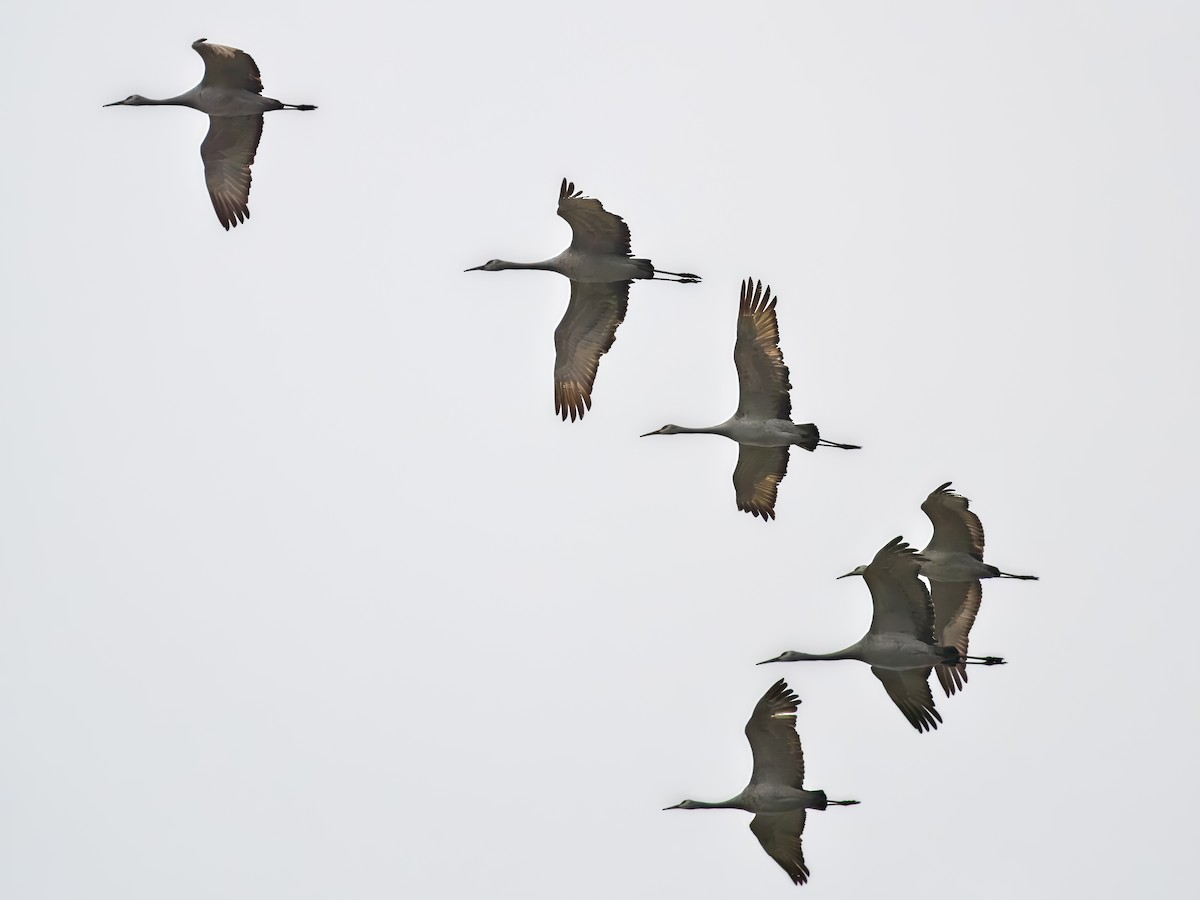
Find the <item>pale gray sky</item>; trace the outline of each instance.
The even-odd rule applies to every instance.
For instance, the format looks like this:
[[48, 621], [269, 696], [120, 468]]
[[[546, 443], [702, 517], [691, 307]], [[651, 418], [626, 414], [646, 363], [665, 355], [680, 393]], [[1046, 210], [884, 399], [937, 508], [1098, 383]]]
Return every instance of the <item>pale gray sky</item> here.
[[[435, 4], [210, 3], [204, 11], [155, 3], [19, 5], [10, 11], [0, 93], [7, 115], [0, 285], [0, 896], [14, 900], [228, 900], [429, 897], [787, 896], [796, 890], [759, 847], [740, 812], [661, 812], [683, 798], [723, 799], [743, 787], [751, 764], [741, 728], [760, 694], [781, 675], [798, 691], [809, 785], [863, 804], [809, 816], [807, 897], [1179, 896], [1190, 887], [1199, 675], [1188, 648], [1166, 643], [1200, 629], [1193, 588], [1177, 571], [1193, 562], [1199, 130], [1196, 115], [1200, 16], [1190, 3], [1038, 3], [1028, 3]], [[1043, 580], [988, 585], [971, 646], [1011, 664], [974, 673], [964, 695], [938, 701], [945, 725], [918, 736], [860, 663], [752, 665], [785, 649], [834, 650], [859, 637], [871, 616], [864, 584], [834, 580], [897, 534], [924, 545], [923, 496], [951, 478], [984, 520], [990, 562]], [[461, 273], [489, 258], [545, 259], [570, 240], [554, 208], [563, 175], [630, 222], [635, 253], [705, 277], [702, 285], [638, 283], [582, 424], [553, 417], [551, 336], [568, 299], [568, 282], [548, 272]], [[737, 406], [732, 354], [738, 282], [753, 274], [775, 289], [797, 420], [865, 450], [795, 452], [771, 525], [737, 512], [730, 480], [737, 447], [719, 437], [636, 438], [665, 423], [711, 425]], [[206, 120], [193, 110], [100, 108], [131, 93], [170, 97], [198, 81], [197, 37], [246, 49], [261, 66], [267, 95], [320, 110], [268, 115], [246, 224], [225, 234], [211, 212], [198, 156]]]

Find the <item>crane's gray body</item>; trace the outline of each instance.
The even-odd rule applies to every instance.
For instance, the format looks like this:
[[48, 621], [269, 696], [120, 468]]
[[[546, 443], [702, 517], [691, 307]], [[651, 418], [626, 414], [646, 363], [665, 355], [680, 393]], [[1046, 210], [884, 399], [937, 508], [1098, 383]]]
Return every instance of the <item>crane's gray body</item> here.
[[946, 653], [953, 648], [940, 647], [922, 640], [910, 634], [896, 633], [867, 634], [844, 652], [846, 658], [857, 659], [875, 667], [900, 671], [945, 663], [948, 656], [957, 656], [956, 652]]
[[825, 810], [828, 804], [824, 790], [812, 791], [775, 783], [750, 783], [739, 796], [728, 801], [729, 806], [757, 813], [774, 814], [790, 812], [803, 809]]
[[227, 117], [258, 115], [268, 111], [284, 109], [284, 105], [281, 101], [242, 89], [222, 86], [207, 86], [202, 82], [187, 92], [177, 97], [145, 104], [126, 104], [130, 105], [170, 105], [190, 107], [212, 116]]
[[814, 449], [819, 439], [819, 434], [814, 424], [797, 424], [786, 419], [772, 418], [762, 419], [735, 415], [721, 424], [706, 428], [687, 428], [669, 425], [657, 432], [662, 434], [683, 433], [705, 433], [721, 435], [742, 444], [757, 447], [782, 447], [797, 445], [809, 450]]
[[1001, 573], [999, 569], [976, 558], [969, 553], [953, 551], [942, 551], [927, 547], [920, 553], [927, 560], [921, 564], [920, 573], [932, 581], [947, 582], [969, 582], [987, 578], [1001, 577]]
[[540, 262], [522, 263], [503, 260], [493, 260], [477, 269], [487, 271], [497, 271], [507, 269], [526, 269], [556, 272], [573, 281], [584, 283], [608, 283], [642, 279], [653, 279], [655, 272], [651, 261], [647, 259], [580, 251], [573, 248], [568, 248], [554, 257]]

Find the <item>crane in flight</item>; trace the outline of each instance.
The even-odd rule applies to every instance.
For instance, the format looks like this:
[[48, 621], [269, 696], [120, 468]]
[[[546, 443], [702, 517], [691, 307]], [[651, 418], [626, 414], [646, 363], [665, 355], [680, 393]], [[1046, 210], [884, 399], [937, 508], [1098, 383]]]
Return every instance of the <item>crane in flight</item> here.
[[1038, 576], [1007, 573], [983, 561], [984, 545], [984, 531], [978, 516], [969, 509], [969, 499], [950, 490], [952, 482], [946, 482], [931, 492], [920, 506], [933, 525], [933, 534], [929, 544], [920, 552], [926, 561], [922, 564], [921, 573], [932, 581], [953, 582], [966, 582], [989, 578], [1007, 578], [1023, 580], [1038, 580]]
[[779, 333], [775, 309], [777, 297], [773, 298], [769, 286], [763, 291], [763, 284], [747, 278], [741, 285], [734, 356], [739, 382], [739, 406], [734, 415], [722, 423], [710, 427], [692, 428], [670, 424], [641, 436], [685, 434], [718, 434], [739, 443], [739, 455], [733, 478], [738, 508], [766, 521], [774, 518], [778, 487], [786, 474], [791, 444], [812, 452], [819, 446], [853, 450], [861, 447], [822, 439], [815, 423], [796, 424], [791, 421], [790, 375], [779, 346]]
[[937, 644], [934, 638], [934, 611], [928, 590], [917, 575], [923, 559], [900, 537], [896, 537], [877, 552], [872, 562], [858, 571], [844, 575], [861, 574], [871, 594], [873, 614], [868, 632], [857, 642], [837, 652], [818, 654], [790, 651], [762, 663], [820, 660], [857, 660], [867, 663], [892, 700], [918, 732], [933, 730], [942, 720], [934, 705], [928, 679], [933, 667], [970, 663], [988, 665], [1005, 664], [1000, 657], [966, 657], [956, 647]]
[[[951, 482], [946, 482], [931, 492], [921, 506], [933, 525], [933, 535], [928, 545], [919, 555], [923, 558], [919, 573], [929, 579], [934, 613], [934, 639], [936, 643], [956, 647], [964, 658], [967, 654], [970, 632], [980, 609], [982, 597], [981, 579], [999, 577], [1027, 580], [1038, 580], [1037, 576], [1009, 574], [983, 562], [984, 532], [978, 516], [970, 510], [968, 499], [950, 490]], [[964, 688], [968, 678], [964, 662], [953, 665], [939, 665], [934, 670], [947, 697]], [[867, 566], [859, 566], [842, 577], [863, 574]]]
[[754, 756], [750, 782], [737, 796], [722, 802], [685, 801], [665, 809], [706, 809], [729, 808], [745, 810], [754, 813], [750, 828], [766, 852], [785, 872], [795, 885], [806, 883], [810, 873], [805, 863], [801, 841], [807, 809], [824, 810], [829, 806], [857, 805], [857, 800], [828, 800], [824, 791], [803, 789], [804, 761], [801, 743], [795, 727], [796, 714], [800, 699], [781, 678], [759, 700], [744, 730]]
[[538, 262], [524, 263], [495, 259], [464, 271], [498, 271], [510, 269], [529, 269], [556, 272], [570, 279], [571, 291], [567, 309], [555, 332], [554, 408], [564, 421], [580, 419], [592, 407], [592, 392], [600, 357], [612, 347], [617, 329], [626, 316], [629, 288], [633, 280], [659, 280], [693, 283], [701, 281], [698, 275], [657, 270], [649, 259], [631, 257], [630, 230], [622, 218], [604, 209], [599, 200], [585, 197], [565, 177], [561, 183], [557, 213], [572, 227], [572, 243], [557, 256]]
[[263, 87], [259, 70], [253, 59], [242, 50], [210, 43], [203, 37], [190, 45], [204, 59], [205, 75], [195, 87], [176, 97], [158, 100], [136, 94], [103, 106], [179, 106], [193, 108], [209, 115], [209, 131], [200, 148], [207, 188], [218, 219], [226, 231], [249, 218], [248, 199], [251, 182], [250, 171], [263, 130], [263, 113], [280, 109], [315, 110], [315, 106], [307, 104], [293, 105], [262, 96]]

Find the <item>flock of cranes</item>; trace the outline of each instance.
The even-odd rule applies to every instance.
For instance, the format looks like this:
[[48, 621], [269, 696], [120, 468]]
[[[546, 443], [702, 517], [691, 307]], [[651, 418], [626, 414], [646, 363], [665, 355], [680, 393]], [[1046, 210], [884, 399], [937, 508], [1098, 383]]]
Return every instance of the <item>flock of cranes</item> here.
[[[930, 543], [919, 553], [897, 536], [879, 550], [871, 562], [839, 577], [862, 576], [869, 590], [874, 614], [865, 636], [840, 651], [821, 653], [787, 651], [763, 663], [852, 659], [867, 663], [897, 707], [918, 732], [933, 731], [943, 719], [934, 704], [928, 676], [935, 671], [947, 698], [966, 687], [968, 665], [1001, 665], [1001, 657], [968, 655], [968, 639], [982, 600], [981, 580], [991, 578], [1036, 580], [1036, 576], [1009, 574], [983, 561], [984, 531], [966, 498], [952, 491], [948, 481], [931, 492], [921, 506], [934, 527]], [[555, 332], [554, 404], [563, 421], [581, 419], [591, 407], [599, 359], [611, 348], [627, 310], [630, 285], [637, 279], [699, 283], [697, 274], [657, 269], [649, 259], [632, 257], [627, 223], [562, 179], [557, 212], [572, 228], [572, 243], [558, 255], [540, 262], [521, 263], [495, 259], [465, 271], [528, 269], [556, 272], [568, 278], [572, 287], [567, 309]], [[696, 428], [669, 424], [644, 435], [717, 434], [737, 442], [740, 451], [733, 478], [737, 507], [765, 521], [774, 520], [778, 488], [787, 471], [790, 447], [856, 450], [859, 446], [822, 439], [816, 424], [791, 422], [790, 375], [780, 348], [775, 296], [760, 282], [747, 278], [741, 285], [734, 354], [739, 383], [739, 405], [733, 416], [718, 425]], [[246, 52], [198, 40], [191, 45], [206, 63], [200, 84], [173, 99], [151, 100], [135, 94], [108, 106], [176, 105], [208, 113], [210, 128], [201, 148], [207, 187], [219, 222], [227, 230], [249, 218], [250, 173], [266, 112], [280, 109], [313, 110], [315, 106], [287, 104], [265, 97], [258, 67]], [[807, 810], [857, 804], [857, 800], [828, 800], [823, 791], [804, 789], [804, 754], [794, 725], [799, 699], [781, 678], [757, 703], [745, 729], [753, 754], [752, 778], [740, 794], [723, 802], [684, 801], [666, 809], [737, 808], [755, 813], [750, 828], [768, 854], [797, 885], [809, 877], [800, 844]]]
[[[867, 663], [901, 713], [918, 732], [934, 731], [942, 719], [934, 704], [928, 676], [935, 671], [947, 698], [966, 686], [966, 665], [1004, 665], [1002, 657], [967, 655], [968, 638], [982, 602], [981, 578], [1002, 577], [1037, 581], [1037, 576], [1007, 574], [983, 561], [984, 537], [982, 525], [964, 497], [951, 491], [949, 481], [932, 491], [921, 506], [935, 528], [928, 547], [919, 553], [897, 536], [878, 551], [871, 562], [837, 578], [862, 576], [871, 595], [873, 614], [867, 634], [843, 650], [825, 653], [789, 651], [758, 664], [801, 661], [855, 660]], [[828, 801], [822, 791], [804, 790], [802, 746], [793, 727], [798, 699], [781, 679], [760, 699], [745, 729], [754, 757], [750, 783], [738, 796], [724, 802], [706, 803], [688, 800], [667, 809], [737, 808], [756, 813], [750, 827], [763, 848], [796, 884], [805, 883], [809, 874], [801, 849], [806, 810], [853, 804], [859, 801]], [[929, 579], [932, 591], [921, 581], [920, 574]]]

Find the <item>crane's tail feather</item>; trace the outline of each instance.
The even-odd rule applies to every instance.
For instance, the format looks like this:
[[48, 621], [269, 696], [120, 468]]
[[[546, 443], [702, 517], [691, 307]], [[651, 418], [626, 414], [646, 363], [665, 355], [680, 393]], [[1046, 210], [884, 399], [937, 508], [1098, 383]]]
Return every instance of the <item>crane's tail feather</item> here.
[[817, 446], [822, 446], [850, 450], [862, 448], [858, 445], [840, 443], [821, 438], [818, 427], [813, 423], [795, 424], [797, 431], [795, 445], [799, 446], [808, 451], [814, 451]]
[[963, 662], [965, 658], [955, 646], [941, 646], [936, 648], [942, 654], [942, 665], [951, 666], [956, 666]]

